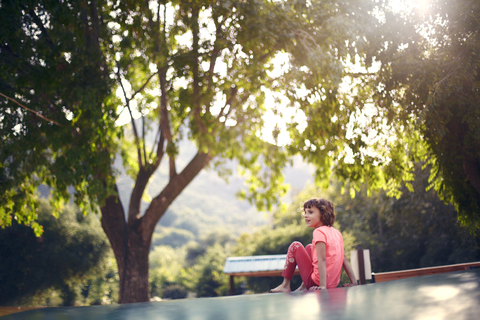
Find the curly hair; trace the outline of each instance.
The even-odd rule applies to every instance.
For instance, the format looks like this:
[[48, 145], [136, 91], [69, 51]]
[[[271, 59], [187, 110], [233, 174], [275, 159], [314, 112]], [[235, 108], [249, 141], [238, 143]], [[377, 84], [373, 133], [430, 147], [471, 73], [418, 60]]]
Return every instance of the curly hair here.
[[323, 224], [327, 226], [333, 226], [335, 219], [335, 214], [334, 205], [331, 201], [324, 199], [317, 198], [313, 198], [305, 202], [303, 208], [304, 212], [307, 208], [315, 207], [319, 209], [320, 213], [320, 218]]

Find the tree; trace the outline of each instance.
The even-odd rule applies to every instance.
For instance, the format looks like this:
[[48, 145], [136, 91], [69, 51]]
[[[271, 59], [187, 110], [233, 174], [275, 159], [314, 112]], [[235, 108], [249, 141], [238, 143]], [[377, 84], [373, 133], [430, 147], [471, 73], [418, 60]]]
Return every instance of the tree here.
[[225, 249], [221, 244], [217, 243], [207, 248], [204, 254], [200, 256], [196, 264], [188, 270], [197, 275], [194, 289], [198, 297], [212, 297], [228, 295], [228, 275], [224, 274], [223, 271], [224, 264], [228, 254]]
[[[148, 272], [147, 258], [154, 226], [175, 198], [201, 170], [209, 164], [222, 171], [222, 159], [236, 159], [246, 172], [249, 190], [242, 195], [261, 207], [269, 208], [285, 189], [282, 184], [281, 171], [287, 160], [284, 150], [261, 139], [259, 134], [263, 121], [265, 91], [282, 91], [285, 80], [269, 72], [273, 67], [273, 60], [278, 52], [291, 52], [299, 62], [322, 70], [312, 81], [336, 82], [339, 65], [315, 58], [307, 49], [317, 45], [307, 35], [311, 20], [320, 21], [325, 27], [321, 44], [326, 53], [337, 52], [338, 56], [345, 56], [350, 46], [348, 42], [356, 27], [355, 22], [365, 23], [369, 7], [361, 1], [330, 5], [322, 2], [310, 6], [303, 2], [234, 1], [230, 2], [203, 1], [140, 2], [119, 2], [116, 12], [117, 17], [115, 50], [117, 79], [122, 89], [126, 109], [132, 115], [134, 102], [142, 115], [140, 126], [132, 120], [133, 147], [124, 144], [123, 154], [124, 164], [135, 181], [129, 204], [126, 226], [122, 226], [123, 214], [118, 198], [111, 196], [102, 208], [102, 221], [117, 258], [123, 287], [120, 292], [132, 294], [128, 297], [121, 297], [120, 302], [147, 300]], [[140, 202], [150, 178], [159, 167], [163, 157], [168, 157], [169, 176], [164, 189], [153, 198], [144, 215], [140, 216]], [[194, 141], [197, 148], [195, 156], [181, 171], [177, 170], [176, 158], [179, 151], [179, 141], [185, 136]], [[155, 143], [150, 149], [146, 145], [146, 134], [153, 129]], [[303, 81], [305, 76], [301, 73], [289, 77], [288, 81]], [[334, 28], [335, 23], [340, 24], [348, 21], [348, 26], [340, 31]], [[353, 18], [352, 12], [359, 12], [359, 18]], [[130, 274], [124, 278], [122, 269]]]
[[[201, 170], [211, 165], [224, 174], [223, 159], [235, 159], [245, 170], [249, 187], [242, 196], [268, 209], [285, 190], [281, 176], [281, 169], [287, 161], [286, 151], [261, 139], [266, 91], [283, 91], [290, 82], [310, 86], [325, 85], [327, 97], [332, 97], [341, 78], [341, 61], [355, 50], [354, 41], [359, 37], [358, 25], [370, 25], [372, 4], [367, 1], [278, 2], [262, 1], [164, 1], [68, 2], [64, 5], [49, 1], [32, 1], [20, 4], [15, 2], [2, 4], [2, 28], [9, 31], [2, 35], [2, 56], [8, 58], [2, 65], [2, 88], [9, 100], [2, 104], [2, 116], [8, 123], [2, 126], [2, 179], [6, 181], [2, 195], [2, 225], [8, 225], [13, 215], [33, 225], [35, 218], [30, 208], [34, 206], [34, 189], [40, 183], [47, 183], [54, 191], [54, 200], [68, 199], [67, 186], [73, 185], [76, 202], [100, 206], [102, 226], [110, 242], [117, 261], [120, 279], [119, 303], [148, 301], [148, 255], [155, 226], [168, 207]], [[120, 145], [125, 167], [135, 181], [128, 207], [124, 210], [116, 189], [113, 162], [122, 133], [114, 125], [117, 101], [113, 94], [110, 74], [116, 80], [123, 96], [124, 108], [131, 116], [132, 140], [122, 139]], [[162, 191], [154, 197], [143, 214], [139, 208], [148, 183], [165, 158], [169, 171]], [[270, 73], [277, 53], [291, 53], [296, 69], [285, 77]], [[181, 167], [176, 161], [182, 137], [194, 141], [197, 149], [189, 163]], [[142, 116], [139, 124], [133, 120], [135, 106]], [[153, 147], [147, 147], [147, 135], [153, 131]], [[69, 71], [57, 80], [57, 73], [63, 70]]]
[[81, 211], [71, 206], [65, 208], [62, 212], [63, 219], [56, 219], [52, 214], [53, 209], [46, 200], [41, 200], [40, 205], [38, 222], [46, 229], [41, 238], [36, 238], [31, 228], [18, 224], [16, 220], [11, 228], [0, 230], [0, 238], [2, 245], [0, 249], [2, 260], [0, 267], [0, 279], [2, 286], [0, 293], [0, 305], [8, 305], [28, 298], [43, 290], [54, 288], [60, 289], [63, 294], [63, 304], [68, 305], [73, 305], [76, 295], [70, 284], [81, 278], [85, 278], [97, 268], [108, 252], [108, 242], [102, 231], [97, 217], [93, 215], [84, 216]]
[[208, 234], [201, 237], [198, 242], [192, 241], [179, 248], [173, 248], [167, 245], [156, 246], [150, 254], [150, 284], [152, 296], [159, 296], [172, 299], [181, 298], [185, 298], [187, 291], [196, 292], [197, 297], [213, 296], [224, 295], [228, 295], [228, 276], [223, 273], [223, 267], [227, 256], [231, 253], [235, 240], [231, 232], [221, 229], [212, 229]]
[[[383, 7], [377, 26], [357, 39], [356, 63], [365, 67], [362, 72], [344, 72], [345, 81], [350, 81], [351, 89], [335, 92], [312, 104], [291, 94], [290, 99], [299, 103], [307, 118], [307, 126], [303, 131], [298, 129], [298, 122], [291, 125], [291, 151], [300, 153], [309, 161], [317, 166], [317, 178], [326, 182], [332, 172], [342, 181], [351, 187], [352, 195], [365, 183], [369, 190], [386, 189], [398, 196], [404, 182], [410, 189], [416, 162], [423, 161], [431, 165], [431, 184], [445, 201], [454, 203], [458, 211], [458, 219], [473, 231], [480, 226], [480, 139], [478, 133], [480, 127], [479, 88], [479, 38], [480, 5], [475, 1], [440, 1], [431, 1], [427, 11], [423, 12], [419, 9], [395, 13]], [[307, 96], [321, 91], [323, 87], [311, 87]]]

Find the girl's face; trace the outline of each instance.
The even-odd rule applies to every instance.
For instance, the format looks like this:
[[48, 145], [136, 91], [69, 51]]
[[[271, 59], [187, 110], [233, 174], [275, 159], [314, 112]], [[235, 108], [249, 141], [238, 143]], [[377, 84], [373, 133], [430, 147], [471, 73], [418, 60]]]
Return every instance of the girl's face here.
[[323, 224], [321, 220], [321, 215], [320, 211], [317, 207], [313, 206], [312, 207], [304, 209], [304, 219], [307, 225], [307, 227], [311, 227], [316, 228], [322, 226], [323, 226]]

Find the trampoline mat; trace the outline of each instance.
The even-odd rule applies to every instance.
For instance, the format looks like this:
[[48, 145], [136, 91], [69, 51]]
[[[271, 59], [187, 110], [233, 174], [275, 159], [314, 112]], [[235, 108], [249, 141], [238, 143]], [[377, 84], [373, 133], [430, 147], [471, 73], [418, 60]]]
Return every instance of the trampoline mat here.
[[21, 312], [0, 317], [1, 320], [78, 320], [83, 319], [114, 320], [131, 320], [135, 319], [150, 320], [204, 320], [228, 320], [299, 319], [303, 320], [314, 319], [473, 319], [480, 319], [480, 268], [471, 270], [418, 277], [381, 283], [345, 288], [338, 288], [313, 292], [295, 293], [271, 293], [235, 296], [212, 298], [203, 298], [117, 305], [45, 308]]

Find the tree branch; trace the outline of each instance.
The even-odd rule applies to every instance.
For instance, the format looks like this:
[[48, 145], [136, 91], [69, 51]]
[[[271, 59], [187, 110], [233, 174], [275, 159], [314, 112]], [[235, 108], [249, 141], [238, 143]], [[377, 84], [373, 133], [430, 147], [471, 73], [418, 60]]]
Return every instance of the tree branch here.
[[[156, 165], [158, 166], [162, 159], [164, 154], [164, 149], [163, 151], [164, 143], [165, 139], [162, 132], [160, 131], [160, 127], [159, 129], [160, 133], [159, 134], [160, 136], [158, 142], [156, 141], [157, 152], [156, 153], [157, 158], [156, 161], [157, 164]], [[153, 147], [152, 150], [153, 152]]]
[[[146, 163], [146, 165], [140, 168], [136, 178], [134, 187], [131, 194], [128, 213], [128, 225], [132, 228], [137, 229], [139, 223], [141, 223], [140, 210], [140, 203], [143, 195], [145, 191], [149, 180], [153, 174], [158, 168], [164, 155], [163, 148], [164, 139], [162, 133], [159, 141], [157, 153], [157, 158], [154, 164], [150, 164]], [[136, 231], [140, 232], [144, 232], [141, 228]]]
[[[48, 33], [41, 20], [37, 15], [33, 9], [31, 9], [28, 14], [31, 16], [34, 22], [39, 28], [46, 41], [52, 50], [53, 52], [55, 49], [55, 47], [53, 42], [49, 36]], [[27, 10], [25, 6], [21, 6], [25, 9], [23, 10]]]
[[152, 233], [157, 223], [169, 206], [176, 198], [210, 161], [212, 156], [208, 153], [204, 153], [199, 151], [184, 169], [179, 174], [172, 178], [160, 194], [153, 199], [150, 205], [147, 209], [143, 217], [142, 222], [144, 233], [144, 237]]
[[176, 171], [175, 158], [174, 156], [169, 156], [169, 166], [170, 180], [176, 176], [177, 175]]
[[[233, 87], [231, 90], [231, 94], [229, 98], [226, 102], [224, 106], [225, 107], [222, 107], [220, 112], [218, 116], [217, 117], [217, 122], [223, 115], [224, 117], [224, 111], [228, 105], [229, 106], [232, 106], [233, 100], [235, 99], [238, 92], [238, 88], [237, 87]], [[227, 116], [231, 111], [232, 107], [230, 107], [229, 112], [228, 110]]]
[[119, 82], [122, 89], [123, 94], [126, 101], [126, 106], [129, 112], [131, 119], [132, 127], [135, 139], [136, 146], [137, 150], [137, 154], [139, 166], [140, 168], [143, 167], [141, 153], [141, 149], [140, 144], [139, 137], [134, 119], [131, 109], [129, 104], [130, 100], [127, 96], [125, 88], [124, 88], [120, 74], [120, 67], [117, 60], [116, 65], [117, 63], [117, 74], [118, 82]]
[[356, 73], [352, 73], [346, 72], [345, 74], [346, 76], [355, 77], [371, 76], [375, 76], [376, 74], [377, 73], [372, 73], [368, 72], [364, 73], [360, 72]]
[[161, 91], [160, 104], [160, 124], [159, 122], [160, 138], [157, 147], [157, 159], [155, 163], [151, 164], [145, 163], [145, 166], [141, 166], [137, 175], [134, 187], [131, 194], [128, 215], [128, 224], [131, 228], [135, 228], [139, 232], [144, 232], [141, 226], [138, 228], [137, 224], [141, 223], [140, 214], [140, 203], [149, 180], [160, 164], [164, 154], [163, 147], [165, 138], [171, 144], [172, 137], [168, 115], [166, 88], [166, 73], [167, 69], [164, 67], [162, 71], [157, 73], [159, 77]]
[[99, 31], [98, 24], [99, 26], [98, 16], [98, 12], [96, 4], [96, 1], [91, 1], [90, 3], [90, 7], [93, 30], [93, 43], [96, 54], [102, 54], [101, 51], [99, 41]]
[[146, 138], [145, 125], [145, 118], [143, 114], [142, 115], [142, 148], [144, 160], [144, 164], [147, 165], [147, 158], [146, 145], [145, 136]]
[[7, 96], [1, 93], [0, 94], [0, 95], [4, 97], [9, 100], [10, 100], [26, 110], [34, 114], [43, 120], [54, 124], [61, 127], [65, 127], [64, 126], [53, 120], [48, 118], [33, 110], [23, 105], [14, 99]]
[[199, 10], [195, 5], [192, 9], [192, 33], [193, 37], [192, 50], [193, 58], [192, 56], [193, 89], [193, 112], [194, 118], [199, 128], [200, 132], [205, 133], [206, 129], [202, 123], [200, 114], [202, 105], [201, 101], [200, 90], [199, 64], [198, 58], [199, 50]]
[[146, 170], [146, 167], [140, 167], [135, 180], [135, 184], [131, 194], [128, 212], [128, 226], [135, 229], [137, 221], [140, 219], [140, 204], [142, 197], [144, 193], [149, 180], [154, 171], [155, 170]]
[[[222, 37], [222, 33], [221, 32], [225, 19], [222, 22], [217, 25], [216, 32], [216, 36], [213, 48], [214, 48], [212, 52], [211, 51], [210, 65], [208, 73], [208, 77], [207, 81], [208, 85], [207, 88], [207, 92], [210, 92], [212, 88], [213, 84], [213, 74], [217, 58], [218, 58], [219, 54], [223, 49], [219, 44]], [[217, 24], [216, 20], [214, 24]]]
[[[166, 75], [166, 71], [159, 74], [161, 91], [160, 116], [160, 129], [162, 134], [161, 136], [165, 137], [167, 141], [167, 148], [173, 143], [173, 139], [171, 131], [170, 123], [168, 115], [167, 103], [167, 98], [166, 94], [167, 90]], [[170, 178], [176, 175], [175, 160], [174, 156], [169, 154], [169, 164]], [[163, 140], [162, 142], [162, 151], [163, 149]]]
[[161, 92], [160, 103], [160, 128], [163, 135], [169, 144], [172, 140], [172, 136], [169, 119], [168, 114], [167, 103], [168, 105], [167, 98], [167, 92], [166, 71], [159, 73], [160, 88]]
[[[131, 98], [130, 100], [134, 99], [137, 94], [144, 90], [146, 86], [147, 86], [149, 82], [154, 76], [158, 74], [158, 71], [149, 76], [149, 77], [143, 85], [137, 90], [133, 93]], [[117, 64], [118, 66], [118, 61]]]

